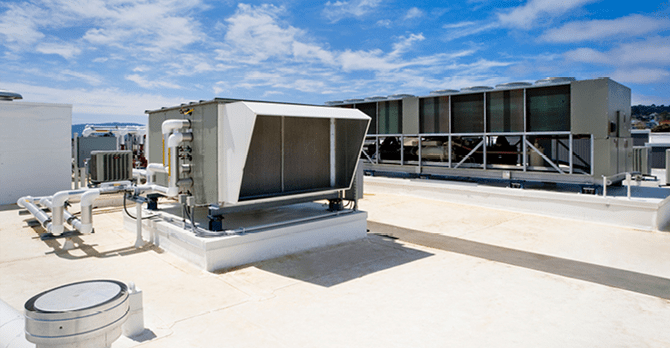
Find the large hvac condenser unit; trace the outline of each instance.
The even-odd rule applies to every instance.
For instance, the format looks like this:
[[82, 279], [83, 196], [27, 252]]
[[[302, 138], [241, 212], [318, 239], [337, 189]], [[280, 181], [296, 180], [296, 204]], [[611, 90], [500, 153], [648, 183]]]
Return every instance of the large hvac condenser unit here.
[[[302, 105], [216, 99], [147, 112], [149, 116], [148, 128], [149, 162], [173, 161], [172, 156], [178, 156], [178, 181], [189, 185], [180, 185], [180, 192], [193, 195], [196, 205], [218, 205], [222, 207], [267, 202], [279, 202], [325, 195], [339, 195], [351, 186], [370, 118], [359, 110]], [[167, 153], [162, 126], [165, 120], [189, 120], [187, 128], [180, 131], [192, 133], [192, 140], [182, 143], [175, 153]], [[157, 174], [156, 183], [167, 183], [166, 174]]]

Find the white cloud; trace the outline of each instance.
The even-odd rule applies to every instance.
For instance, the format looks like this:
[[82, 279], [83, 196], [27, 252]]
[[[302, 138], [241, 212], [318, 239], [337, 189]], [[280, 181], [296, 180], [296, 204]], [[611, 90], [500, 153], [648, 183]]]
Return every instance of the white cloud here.
[[391, 57], [397, 57], [406, 52], [415, 44], [413, 43], [419, 42], [425, 40], [425, 37], [421, 34], [411, 34], [407, 37], [399, 37], [400, 41], [393, 44], [393, 51], [388, 55]]
[[616, 70], [612, 73], [611, 77], [616, 80], [621, 82], [636, 83], [655, 83], [663, 81], [667, 81], [670, 74], [667, 69], [670, 64], [670, 38], [664, 37], [654, 37], [644, 41], [627, 43], [623, 43], [607, 52], [603, 52], [590, 48], [579, 48], [565, 53], [566, 60], [591, 64], [606, 65], [616, 67]]
[[73, 104], [73, 113], [85, 113], [99, 115], [127, 115], [142, 116], [147, 109], [158, 109], [163, 106], [178, 105], [185, 100], [178, 98], [168, 98], [158, 94], [142, 94], [134, 92], [126, 92], [111, 88], [89, 89], [68, 89], [47, 87], [17, 83], [3, 83], [4, 88], [20, 92], [26, 101]]
[[443, 28], [447, 29], [451, 29], [458, 28], [469, 27], [478, 24], [477, 22], [469, 21], [465, 21], [463, 22], [459, 22], [451, 24], [447, 24], [443, 25]]
[[38, 27], [45, 24], [44, 19], [46, 13], [40, 8], [32, 4], [7, 4], [8, 10], [0, 16], [0, 34], [4, 37], [5, 41], [4, 45], [9, 47], [14, 50], [26, 48], [42, 39], [46, 36], [38, 30]]
[[599, 0], [528, 0], [525, 5], [519, 6], [510, 11], [504, 12], [498, 14], [499, 23], [505, 26], [514, 27], [525, 29], [529, 29], [536, 26], [537, 22], [550, 18], [562, 15], [572, 10], [597, 1]]
[[115, 29], [90, 29], [84, 34], [83, 39], [93, 44], [98, 45], [118, 45], [124, 41], [124, 39], [129, 37], [132, 35], [132, 31], [127, 30]]
[[466, 21], [464, 22], [459, 22], [457, 23], [444, 25], [443, 28], [448, 29], [447, 34], [443, 37], [447, 41], [458, 39], [463, 37], [475, 35], [483, 32], [498, 28], [500, 24], [493, 22], [478, 22]]
[[403, 19], [408, 20], [421, 17], [424, 15], [424, 12], [416, 7], [412, 7], [405, 15]]
[[67, 43], [41, 43], [36, 47], [36, 51], [45, 54], [54, 54], [59, 55], [68, 60], [73, 58], [81, 53], [81, 49], [77, 47], [73, 44]]
[[391, 20], [385, 19], [384, 20], [380, 20], [376, 22], [376, 25], [382, 27], [391, 28], [392, 23]]
[[668, 70], [663, 69], [639, 67], [641, 68], [635, 68], [627, 69], [625, 68], [617, 69], [610, 77], [615, 80], [622, 83], [653, 83], [667, 81], [670, 74]]
[[316, 45], [301, 43], [303, 42], [294, 41], [292, 45], [293, 54], [297, 58], [311, 59], [315, 59], [320, 61], [326, 64], [331, 65], [336, 64], [334, 57], [332, 53]]
[[644, 64], [661, 65], [666, 65], [670, 64], [670, 38], [666, 37], [655, 37], [640, 42], [624, 43], [613, 49], [608, 52], [602, 52], [589, 48], [581, 48], [570, 51], [565, 54], [569, 60], [588, 63], [605, 64], [617, 66], [627, 66]]
[[[207, 8], [198, 0], [148, 0], [140, 2], [89, 0], [46, 0], [33, 4], [26, 2], [10, 5], [8, 10], [0, 16], [0, 33], [6, 37], [5, 45], [15, 50], [28, 50], [43, 39], [47, 39], [53, 30], [86, 26], [91, 27], [80, 37], [71, 38], [68, 44], [73, 45], [78, 41], [83, 40], [93, 45], [121, 48], [132, 53], [145, 52], [156, 55], [182, 49], [188, 45], [205, 39], [205, 35], [201, 32], [199, 22], [186, 14], [197, 10], [201, 11]], [[47, 46], [47, 53], [55, 52]]]
[[606, 54], [596, 50], [589, 48], [580, 48], [578, 49], [572, 50], [565, 53], [566, 58], [573, 61], [579, 62], [601, 64], [607, 64], [611, 61], [610, 57]]
[[382, 0], [359, 0], [353, 1], [345, 1], [327, 2], [323, 11], [323, 15], [333, 23], [337, 22], [345, 18], [353, 17], [360, 18], [377, 8], [380, 4]]
[[654, 18], [636, 14], [611, 20], [600, 20], [582, 21], [569, 23], [559, 28], [551, 29], [545, 32], [541, 37], [542, 40], [553, 42], [559, 42], [564, 43], [599, 40], [610, 38], [635, 37], [665, 29], [670, 28], [670, 20], [666, 18]]
[[59, 73], [66, 76], [69, 76], [82, 80], [90, 85], [97, 86], [101, 84], [103, 82], [101, 77], [99, 75], [95, 74], [87, 74], [75, 71], [69, 70], [63, 70]]
[[218, 58], [222, 60], [243, 61], [249, 63], [258, 63], [275, 56], [286, 56], [292, 54], [293, 44], [300, 33], [298, 29], [291, 26], [282, 27], [277, 23], [278, 15], [284, 12], [284, 8], [279, 8], [272, 5], [265, 5], [254, 7], [244, 4], [239, 4], [236, 13], [225, 21], [228, 23], [228, 30], [225, 37], [226, 48], [217, 50]]
[[148, 89], [152, 89], [162, 87], [162, 88], [179, 89], [182, 87], [173, 83], [157, 80], [150, 80], [145, 77], [138, 74], [125, 75], [125, 79], [136, 83], [141, 87]]

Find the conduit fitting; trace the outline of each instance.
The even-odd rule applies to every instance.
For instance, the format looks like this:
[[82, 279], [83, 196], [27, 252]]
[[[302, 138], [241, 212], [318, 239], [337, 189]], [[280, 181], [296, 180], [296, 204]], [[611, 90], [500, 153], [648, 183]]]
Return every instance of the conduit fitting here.
[[181, 164], [181, 172], [184, 173], [188, 174], [191, 173], [192, 169], [192, 165], [187, 163], [183, 164]]

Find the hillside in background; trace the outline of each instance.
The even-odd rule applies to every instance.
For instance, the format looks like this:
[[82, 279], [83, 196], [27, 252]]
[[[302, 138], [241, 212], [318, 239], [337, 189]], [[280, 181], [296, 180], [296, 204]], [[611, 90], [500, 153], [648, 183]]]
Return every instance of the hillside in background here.
[[631, 112], [633, 116], [639, 115], [642, 116], [651, 115], [649, 114], [655, 113], [670, 112], [670, 105], [667, 106], [663, 105], [658, 106], [653, 104], [649, 106], [645, 105], [636, 105], [631, 107]]
[[98, 126], [113, 127], [136, 126], [145, 126], [144, 124], [134, 123], [108, 122], [110, 123], [95, 123], [77, 124], [73, 124], [72, 127], [72, 136], [74, 136], [74, 133], [81, 135], [84, 129], [87, 125]]

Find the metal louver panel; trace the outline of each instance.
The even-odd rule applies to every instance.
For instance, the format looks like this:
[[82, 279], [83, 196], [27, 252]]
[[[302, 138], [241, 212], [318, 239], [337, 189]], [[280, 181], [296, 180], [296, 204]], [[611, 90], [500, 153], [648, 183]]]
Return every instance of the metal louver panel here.
[[132, 178], [132, 151], [93, 151], [91, 154], [91, 158], [89, 164], [89, 171], [91, 179], [91, 182], [96, 183], [116, 181], [129, 180]]

